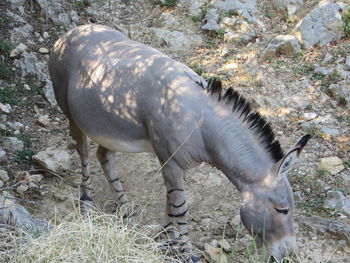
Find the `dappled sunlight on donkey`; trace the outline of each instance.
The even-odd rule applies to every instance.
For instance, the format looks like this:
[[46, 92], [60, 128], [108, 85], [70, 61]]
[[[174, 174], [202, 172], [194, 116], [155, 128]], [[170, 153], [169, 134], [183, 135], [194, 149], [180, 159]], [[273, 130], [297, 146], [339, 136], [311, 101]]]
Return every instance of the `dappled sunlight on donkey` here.
[[259, 243], [267, 245], [271, 257], [280, 260], [294, 250], [295, 236], [293, 225], [293, 193], [286, 175], [293, 165], [310, 137], [306, 135], [285, 154], [284, 154], [269, 125], [258, 113], [252, 112], [246, 100], [231, 88], [223, 93], [220, 81], [214, 78], [207, 82], [184, 64], [173, 60], [155, 49], [129, 39], [120, 32], [105, 26], [92, 24], [78, 27], [68, 32], [57, 41], [50, 55], [49, 70], [58, 104], [69, 120], [71, 133], [77, 143], [77, 150], [81, 158], [83, 178], [82, 183], [81, 207], [83, 211], [92, 205], [91, 193], [92, 187], [89, 172], [89, 137], [99, 145], [97, 157], [120, 205], [128, 202], [116, 169], [116, 159], [115, 152], [152, 152], [157, 156], [162, 166], [162, 172], [167, 190], [164, 226], [174, 240], [178, 240], [183, 251], [193, 263], [200, 260], [193, 254], [188, 235], [188, 205], [184, 189], [184, 172], [204, 162], [211, 164], [223, 172], [242, 194], [243, 204], [240, 212], [243, 223]]

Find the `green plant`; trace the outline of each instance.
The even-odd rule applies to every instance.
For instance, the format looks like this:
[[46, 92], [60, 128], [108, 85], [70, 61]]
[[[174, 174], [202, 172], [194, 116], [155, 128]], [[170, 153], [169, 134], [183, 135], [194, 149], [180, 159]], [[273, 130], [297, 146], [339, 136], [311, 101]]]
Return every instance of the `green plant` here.
[[163, 0], [161, 4], [164, 6], [169, 7], [175, 7], [178, 1], [179, 0], [165, 0], [164, 2]]
[[9, 56], [10, 54], [11, 49], [12, 51], [13, 46], [11, 42], [7, 41], [1, 41], [0, 44], [0, 55]]
[[347, 11], [343, 13], [342, 17], [343, 21], [343, 28], [344, 36], [349, 38], [350, 36], [350, 9], [347, 10]]
[[307, 63], [301, 66], [295, 67], [293, 69], [294, 74], [297, 75], [310, 75], [308, 76], [312, 75], [315, 69], [315, 65], [310, 63]]
[[191, 67], [193, 70], [194, 71], [199, 75], [202, 75], [204, 70], [203, 69], [199, 64], [193, 64]]
[[226, 32], [227, 32], [225, 28], [220, 28], [220, 29], [216, 31], [216, 33], [219, 38], [223, 38]]
[[29, 149], [23, 149], [23, 150], [18, 152], [15, 158], [15, 161], [19, 163], [32, 164], [32, 156], [36, 154], [37, 153], [33, 150]]
[[13, 78], [14, 76], [14, 72], [10, 69], [12, 68], [8, 67], [6, 63], [1, 58], [0, 61], [0, 79], [9, 80]]
[[236, 11], [238, 10], [232, 9], [229, 10], [221, 12], [221, 16], [224, 17], [230, 17], [239, 15], [240, 14]]

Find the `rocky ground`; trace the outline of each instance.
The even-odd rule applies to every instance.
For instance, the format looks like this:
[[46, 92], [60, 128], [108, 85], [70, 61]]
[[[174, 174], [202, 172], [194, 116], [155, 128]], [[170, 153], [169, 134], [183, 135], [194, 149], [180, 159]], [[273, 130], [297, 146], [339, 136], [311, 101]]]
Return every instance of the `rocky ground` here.
[[[350, 15], [347, 1], [275, 0], [217, 0], [141, 1], [137, 0], [81, 1], [6, 0], [0, 3], [0, 143], [0, 191], [27, 208], [29, 212], [39, 218], [50, 220], [58, 215], [63, 217], [72, 211], [79, 197], [79, 179], [80, 170], [78, 156], [72, 148], [67, 121], [56, 107], [46, 67], [49, 51], [56, 39], [70, 28], [91, 21], [112, 26], [124, 32], [131, 38], [157, 48], [172, 57], [187, 64], [204, 77], [216, 76], [222, 79], [225, 87], [232, 86], [244, 94], [271, 123], [283, 147], [288, 148], [307, 132], [313, 135], [297, 166], [290, 174], [296, 201], [296, 219], [298, 250], [294, 260], [298, 262], [350, 262], [350, 153]], [[190, 216], [191, 238], [197, 250], [216, 261], [225, 262], [251, 262], [251, 239], [239, 225], [240, 195], [223, 175], [213, 168], [203, 164], [187, 174], [187, 188], [191, 207]], [[156, 157], [148, 154], [125, 154], [119, 156], [118, 167], [128, 195], [138, 208], [146, 224], [156, 224], [161, 221], [165, 192]], [[107, 212], [113, 212], [113, 195], [107, 191], [108, 186], [97, 163], [94, 159], [91, 170], [95, 184], [93, 196], [98, 207]], [[223, 237], [236, 252], [221, 253], [219, 247]]]

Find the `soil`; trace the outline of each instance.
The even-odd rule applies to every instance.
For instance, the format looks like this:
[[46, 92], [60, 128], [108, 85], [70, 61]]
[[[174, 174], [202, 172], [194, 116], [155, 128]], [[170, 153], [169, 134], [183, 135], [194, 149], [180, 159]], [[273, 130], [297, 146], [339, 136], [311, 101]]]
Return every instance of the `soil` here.
[[[340, 219], [338, 215], [327, 211], [322, 207], [312, 207], [313, 201], [323, 197], [325, 193], [321, 186], [316, 185], [318, 178], [317, 166], [321, 157], [330, 156], [337, 156], [344, 160], [349, 160], [349, 122], [350, 114], [346, 109], [320, 90], [318, 82], [313, 80], [307, 85], [302, 84], [310, 77], [305, 75], [296, 75], [293, 71], [297, 63], [301, 66], [308, 63], [321, 65], [325, 54], [332, 53], [336, 50], [343, 50], [346, 54], [335, 55], [336, 59], [349, 53], [350, 40], [346, 39], [322, 48], [316, 48], [306, 51], [301, 61], [297, 62], [293, 58], [280, 57], [270, 62], [261, 62], [258, 58], [258, 53], [271, 38], [279, 32], [283, 33], [283, 24], [289, 27], [296, 22], [286, 21], [280, 16], [269, 18], [259, 14], [267, 28], [266, 32], [260, 32], [258, 28], [259, 41], [245, 45], [230, 46], [217, 37], [207, 35], [200, 30], [200, 22], [194, 22], [184, 9], [163, 7], [143, 1], [134, 0], [112, 7], [101, 4], [95, 6], [100, 9], [95, 18], [98, 23], [113, 25], [118, 24], [126, 28], [131, 25], [138, 25], [139, 32], [137, 39], [161, 50], [172, 57], [189, 65], [199, 65], [207, 76], [220, 76], [226, 87], [232, 86], [250, 99], [256, 99], [257, 110], [265, 115], [271, 123], [284, 149], [294, 144], [305, 132], [301, 130], [300, 123], [302, 112], [292, 109], [291, 98], [296, 94], [306, 99], [311, 104], [306, 111], [336, 119], [337, 128], [341, 131], [341, 135], [335, 138], [318, 134], [313, 137], [303, 153], [297, 166], [290, 174], [290, 180], [295, 191], [300, 191], [303, 196], [302, 205], [297, 206], [295, 216], [315, 214]], [[247, 232], [240, 227], [238, 216], [241, 201], [239, 193], [223, 174], [209, 165], [203, 164], [186, 174], [186, 189], [190, 205], [190, 237], [198, 253], [203, 253], [204, 244], [223, 237], [238, 248], [231, 262], [252, 262], [247, 257], [251, 248], [251, 239]], [[145, 224], [160, 224], [165, 206], [165, 189], [158, 161], [154, 155], [144, 154], [118, 154], [118, 170], [128, 197], [135, 205]], [[36, 201], [38, 205], [26, 206], [35, 216], [51, 220], [58, 216], [63, 217], [69, 214], [77, 205], [79, 198], [80, 162], [76, 151], [71, 150], [73, 158], [73, 170], [62, 175], [64, 180], [54, 176], [46, 176], [39, 189], [30, 191], [20, 198]], [[72, 142], [68, 132], [68, 122], [59, 110], [52, 108], [41, 99], [39, 105], [36, 97], [28, 107], [17, 106], [7, 120], [18, 120], [27, 126], [26, 132], [32, 139], [32, 147], [36, 152], [51, 147], [67, 148]], [[298, 250], [294, 258], [295, 262], [350, 262], [350, 246], [342, 240], [326, 235], [319, 235], [300, 228], [296, 221]], [[200, 34], [211, 43], [194, 50], [174, 52], [166, 46], [157, 46], [148, 34], [147, 27], [157, 25], [159, 15], [163, 12], [170, 12], [180, 23], [178, 30], [191, 30], [196, 34]], [[91, 173], [94, 187], [93, 198], [98, 209], [107, 212], [113, 212], [115, 208], [113, 192], [109, 191], [109, 187], [94, 154], [91, 155]], [[341, 179], [341, 175], [320, 178], [333, 189], [341, 189], [344, 193], [349, 194], [348, 186]], [[22, 164], [11, 160], [5, 165], [14, 174], [19, 171], [33, 168], [31, 164]], [[44, 128], [37, 123], [37, 115], [49, 114], [51, 123]], [[104, 12], [111, 11], [114, 7], [119, 13], [115, 16], [103, 16]], [[228, 70], [225, 65], [236, 62], [237, 68]], [[82, 12], [81, 16], [84, 22], [92, 17]], [[228, 57], [221, 54], [227, 49], [231, 52]], [[268, 1], [260, 1], [260, 5], [268, 5]], [[96, 145], [92, 143], [92, 152], [96, 152]], [[342, 173], [349, 174], [349, 166]], [[305, 1], [308, 5], [312, 6], [312, 1]], [[349, 224], [349, 219], [341, 219]]]

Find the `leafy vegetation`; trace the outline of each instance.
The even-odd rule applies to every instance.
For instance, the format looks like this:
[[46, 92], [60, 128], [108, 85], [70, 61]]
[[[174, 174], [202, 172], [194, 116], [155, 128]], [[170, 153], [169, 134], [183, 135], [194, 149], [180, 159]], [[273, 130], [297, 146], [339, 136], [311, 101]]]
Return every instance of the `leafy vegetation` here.
[[231, 10], [223, 11], [221, 14], [221, 16], [224, 17], [230, 17], [239, 15], [240, 14], [236, 11], [238, 10], [233, 9], [229, 9]]
[[343, 24], [343, 28], [344, 36], [348, 38], [350, 37], [350, 9], [347, 10], [347, 11], [343, 13], [342, 18], [344, 23]]
[[[26, 97], [27, 97], [31, 98], [36, 95], [41, 94], [43, 92], [41, 87], [33, 83], [28, 84], [30, 88], [28, 90], [23, 88], [24, 83], [20, 82], [17, 82], [15, 87], [6, 86], [0, 88], [0, 101], [5, 104], [7, 103], [13, 105], [24, 105], [26, 102], [22, 99]], [[27, 79], [30, 81], [30, 78]]]
[[162, 5], [168, 7], [175, 7], [178, 1], [179, 0], [164, 0], [166, 1], [162, 1]]
[[11, 42], [9, 41], [1, 41], [0, 44], [0, 55], [7, 56], [11, 55], [10, 54], [11, 49], [12, 51], [13, 46]]
[[5, 62], [3, 59], [0, 59], [0, 79], [7, 80], [9, 80], [13, 78], [14, 77], [14, 73], [11, 69]]

